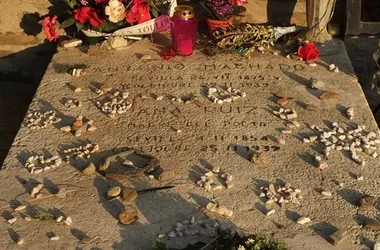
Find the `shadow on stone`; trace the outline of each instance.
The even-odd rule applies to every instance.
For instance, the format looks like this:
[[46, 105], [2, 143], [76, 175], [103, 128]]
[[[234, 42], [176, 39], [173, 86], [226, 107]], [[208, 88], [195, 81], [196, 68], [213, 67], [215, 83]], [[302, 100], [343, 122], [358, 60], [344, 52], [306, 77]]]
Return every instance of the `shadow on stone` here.
[[59, 190], [58, 186], [51, 181], [51, 180], [46, 177], [43, 180], [44, 187], [46, 188], [49, 193], [53, 194], [57, 194]]
[[236, 154], [246, 160], [250, 161], [250, 157], [255, 151], [251, 148], [248, 146], [234, 144], [230, 144], [228, 147], [228, 148], [233, 150]]
[[357, 206], [359, 206], [360, 199], [362, 198], [362, 194], [359, 192], [353, 189], [342, 189], [337, 191], [338, 195], [339, 195], [346, 201], [352, 205]]
[[309, 153], [298, 153], [297, 155], [306, 163], [312, 167], [315, 168], [315, 166], [316, 168], [315, 159], [314, 155], [313, 155]]
[[361, 214], [357, 214], [353, 216], [353, 218], [358, 225], [362, 226], [366, 225], [366, 224], [369, 219], [367, 216]]
[[374, 249], [374, 247], [375, 243], [366, 237], [362, 235], [360, 235], [359, 238], [360, 244], [364, 245], [369, 249]]
[[[106, 193], [108, 188], [107, 181], [104, 177], [97, 175], [94, 179], [93, 184], [94, 186], [97, 190], [99, 198], [99, 202], [106, 211], [117, 220], [118, 220], [119, 213], [123, 211], [124, 209], [124, 205], [121, 201], [117, 199], [113, 200], [110, 201], [106, 199]], [[120, 186], [122, 186], [121, 183]]]
[[310, 230], [311, 229], [317, 234], [321, 237], [328, 241], [330, 236], [338, 230], [339, 229], [329, 223], [328, 223], [324, 221], [323, 222], [317, 223], [310, 226]]
[[285, 211], [285, 216], [290, 220], [294, 222], [296, 222], [301, 216], [301, 215], [295, 212], [288, 210]]
[[2, 166], [6, 155], [13, 142], [14, 138], [27, 110], [37, 88], [56, 49], [56, 43], [44, 43], [37, 46], [25, 49], [25, 50], [4, 56], [0, 58], [0, 132], [4, 132], [6, 135], [2, 141], [0, 147], [0, 166]]
[[11, 239], [15, 242], [17, 242], [17, 241], [20, 237], [20, 236], [16, 231], [11, 228], [7, 228], [7, 231]]
[[260, 202], [256, 202], [254, 205], [255, 208], [260, 212], [265, 215], [268, 209], [262, 204]]
[[27, 35], [34, 36], [38, 35], [42, 30], [42, 25], [39, 23], [42, 18], [39, 13], [35, 12], [36, 13], [26, 13], [24, 14], [20, 23], [20, 26]]

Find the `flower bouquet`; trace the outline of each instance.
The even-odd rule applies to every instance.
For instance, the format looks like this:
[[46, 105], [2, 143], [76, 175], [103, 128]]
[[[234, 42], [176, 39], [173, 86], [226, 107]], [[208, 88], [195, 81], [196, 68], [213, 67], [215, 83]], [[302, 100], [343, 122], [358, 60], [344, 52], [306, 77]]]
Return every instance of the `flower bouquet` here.
[[205, 0], [205, 2], [201, 2], [201, 4], [206, 10], [209, 14], [211, 18], [207, 18], [207, 22], [209, 29], [211, 33], [220, 28], [228, 28], [232, 24], [234, 16], [244, 16], [245, 10], [247, 9], [243, 6], [249, 2], [246, 0]]
[[[68, 9], [62, 17], [63, 21], [59, 27], [64, 29], [75, 26], [78, 31], [81, 30], [86, 36], [93, 37], [122, 36], [144, 35], [163, 31], [168, 29], [170, 25], [169, 18], [174, 12], [176, 5], [176, 0], [62, 0], [68, 5]], [[58, 35], [56, 23], [57, 16], [47, 17], [43, 20], [44, 31], [49, 41], [53, 41], [57, 39]]]

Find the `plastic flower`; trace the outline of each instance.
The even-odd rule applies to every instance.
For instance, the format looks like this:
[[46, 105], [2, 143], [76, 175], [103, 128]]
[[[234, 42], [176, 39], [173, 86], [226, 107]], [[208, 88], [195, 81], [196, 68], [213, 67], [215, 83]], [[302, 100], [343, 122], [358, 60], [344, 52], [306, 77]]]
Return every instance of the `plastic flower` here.
[[319, 52], [317, 48], [314, 43], [311, 42], [307, 43], [307, 44], [299, 46], [298, 51], [298, 56], [302, 58], [304, 60], [308, 62], [316, 60], [319, 56]]
[[237, 250], [246, 250], [244, 246], [240, 245], [239, 246]]
[[104, 22], [102, 19], [100, 19], [94, 8], [86, 6], [74, 10], [74, 19], [78, 21], [83, 24], [89, 20], [91, 26], [96, 27], [97, 27]]
[[117, 0], [110, 0], [108, 4], [105, 9], [105, 13], [108, 17], [111, 22], [116, 23], [123, 20], [124, 19], [126, 15], [125, 14], [126, 10], [123, 4]]
[[43, 31], [46, 36], [47, 40], [51, 42], [52, 41], [54, 41], [59, 38], [59, 37], [56, 25], [57, 16], [55, 15], [51, 18], [48, 16], [43, 19]]
[[138, 24], [142, 23], [151, 19], [151, 16], [149, 11], [149, 7], [145, 1], [146, 0], [134, 0], [134, 2], [131, 8], [130, 13], [129, 11], [126, 15], [126, 21], [132, 25], [132, 24], [137, 22]]

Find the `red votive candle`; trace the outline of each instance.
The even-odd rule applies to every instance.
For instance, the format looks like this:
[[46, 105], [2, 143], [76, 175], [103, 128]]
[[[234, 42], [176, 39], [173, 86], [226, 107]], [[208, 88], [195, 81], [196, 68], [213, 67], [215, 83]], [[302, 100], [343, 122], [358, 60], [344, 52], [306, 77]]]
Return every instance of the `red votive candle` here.
[[180, 5], [175, 8], [175, 12], [171, 20], [171, 31], [172, 47], [175, 51], [177, 55], [184, 56], [188, 56], [192, 54], [196, 43], [197, 37], [197, 30], [198, 22], [195, 17], [193, 8], [190, 6], [184, 5]]

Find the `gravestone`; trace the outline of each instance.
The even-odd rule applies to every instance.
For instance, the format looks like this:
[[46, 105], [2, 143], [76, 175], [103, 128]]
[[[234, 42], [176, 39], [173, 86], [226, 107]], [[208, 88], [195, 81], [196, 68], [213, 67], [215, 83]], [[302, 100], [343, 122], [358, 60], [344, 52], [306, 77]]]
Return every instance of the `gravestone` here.
[[[314, 68], [301, 61], [270, 53], [256, 53], [247, 58], [232, 54], [206, 58], [199, 50], [189, 57], [176, 57], [164, 62], [155, 52], [157, 48], [142, 41], [123, 51], [107, 51], [93, 46], [86, 54], [76, 49], [62, 50], [54, 56], [30, 106], [29, 110], [52, 111], [63, 120], [44, 129], [32, 130], [25, 127], [20, 128], [0, 173], [1, 206], [6, 210], [9, 201], [16, 198], [23, 203], [56, 213], [60, 211], [73, 219], [72, 226], [57, 225], [53, 222], [39, 223], [20, 221], [13, 226], [24, 239], [28, 248], [76, 248], [81, 234], [91, 236], [90, 246], [118, 249], [149, 249], [158, 234], [165, 234], [173, 230], [176, 223], [195, 216], [196, 220], [206, 218], [201, 209], [212, 199], [233, 211], [232, 217], [226, 218], [209, 212], [205, 213], [224, 227], [243, 229], [248, 232], [273, 236], [292, 245], [292, 249], [302, 249], [313, 241], [315, 249], [328, 249], [332, 246], [325, 239], [337, 229], [348, 231], [348, 239], [339, 245], [338, 249], [361, 249], [361, 246], [352, 243], [360, 232], [372, 241], [374, 236], [358, 226], [363, 218], [357, 215], [356, 202], [365, 194], [375, 195], [379, 192], [377, 183], [380, 172], [378, 159], [363, 155], [366, 163], [364, 167], [353, 161], [346, 152], [332, 151], [327, 160], [323, 155], [323, 145], [318, 142], [304, 143], [303, 139], [318, 133], [309, 127], [314, 124], [327, 130], [334, 121], [343, 127], [354, 127], [358, 124], [366, 125], [365, 131], [378, 131], [377, 127], [342, 44], [338, 41], [339, 53], [321, 58]], [[121, 180], [108, 180], [100, 174], [88, 176], [79, 172], [91, 161], [98, 167], [107, 157], [122, 149], [133, 148], [158, 159], [164, 173], [174, 173], [174, 177], [160, 181], [143, 175]], [[134, 205], [138, 209], [140, 219], [134, 226], [117, 224], [117, 215], [126, 206], [120, 200], [106, 201], [107, 188], [116, 185], [132, 187], [138, 190], [159, 186], [174, 185], [172, 189], [140, 194]], [[34, 154], [57, 155], [63, 158], [68, 147], [84, 145], [95, 142], [101, 148], [88, 159], [73, 158], [57, 167], [34, 175], [23, 166], [28, 157]], [[261, 187], [270, 183], [287, 183], [302, 190], [301, 204], [265, 205], [265, 199], [259, 197]], [[217, 167], [233, 176], [233, 187], [216, 191], [207, 191], [196, 184], [197, 179], [213, 167]], [[112, 119], [96, 106], [97, 101], [101, 102], [116, 91], [129, 92], [128, 101], [133, 106], [122, 114], [118, 114]], [[26, 180], [33, 179], [45, 184], [47, 193], [53, 186], [64, 191], [78, 189], [62, 197], [52, 197], [44, 199], [31, 199], [20, 182], [21, 178]], [[272, 112], [280, 109], [274, 93], [282, 93], [288, 96], [289, 102], [285, 107], [297, 111], [300, 128], [291, 128], [292, 134], [283, 134], [283, 130], [289, 130], [286, 122]], [[246, 96], [222, 104], [214, 103], [207, 98], [207, 92], [210, 87], [226, 90], [231, 87], [245, 92]], [[83, 133], [79, 137], [59, 131], [61, 127], [70, 126], [79, 114], [92, 121], [97, 130]], [[338, 93], [341, 99], [325, 100], [318, 98], [324, 90], [310, 89], [309, 77], [316, 77], [326, 83], [322, 89]], [[89, 65], [81, 77], [56, 73], [57, 68], [78, 63]], [[201, 240], [208, 242], [212, 240], [206, 236], [161, 239], [174, 248]], [[268, 161], [263, 165], [256, 165], [249, 160], [253, 152], [264, 152]], [[64, 105], [66, 98], [74, 98], [83, 102], [81, 107], [69, 108]], [[317, 154], [330, 165], [327, 169], [319, 170], [314, 159]], [[53, 230], [62, 240], [48, 243], [45, 233]], [[310, 217], [313, 222], [301, 226], [295, 222], [301, 216]], [[3, 233], [4, 248], [11, 248], [15, 243]], [[350, 106], [356, 111], [352, 121], [347, 118], [345, 112]], [[340, 68], [339, 74], [327, 69], [332, 62]], [[320, 190], [330, 190], [333, 197], [323, 197]], [[277, 213], [267, 217], [264, 212], [273, 207]], [[175, 102], [175, 97], [192, 100], [187, 103]], [[95, 94], [98, 88], [111, 91], [102, 95]], [[306, 110], [306, 104], [315, 105], [317, 110]], [[224, 185], [224, 181], [215, 175], [213, 180]], [[3, 222], [0, 226], [2, 233], [8, 225]], [[141, 60], [141, 55], [150, 55], [151, 59]], [[364, 181], [355, 180], [357, 175], [363, 175]], [[123, 172], [134, 168], [121, 166]], [[285, 139], [285, 145], [278, 143], [279, 139]], [[79, 87], [81, 91], [73, 91]]]

